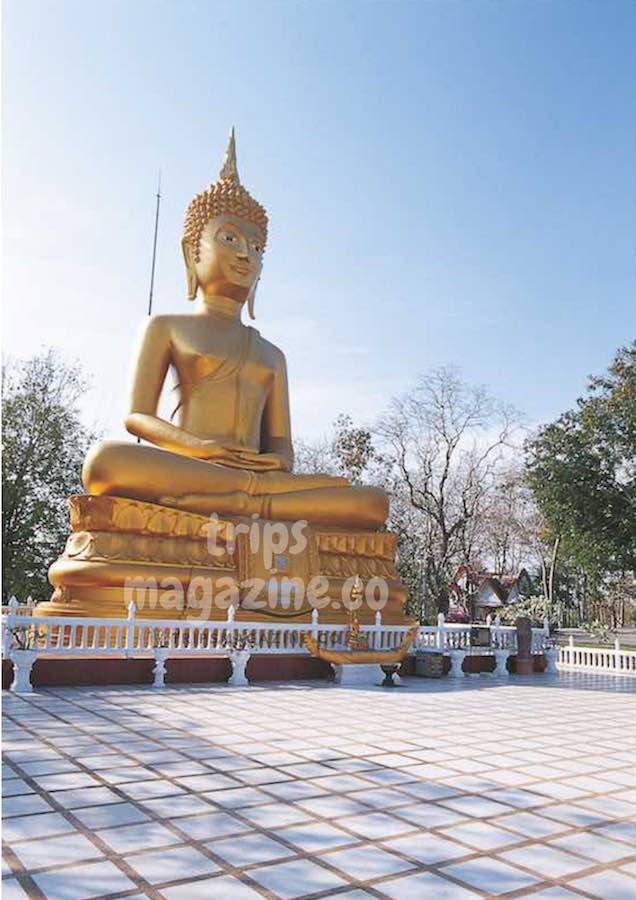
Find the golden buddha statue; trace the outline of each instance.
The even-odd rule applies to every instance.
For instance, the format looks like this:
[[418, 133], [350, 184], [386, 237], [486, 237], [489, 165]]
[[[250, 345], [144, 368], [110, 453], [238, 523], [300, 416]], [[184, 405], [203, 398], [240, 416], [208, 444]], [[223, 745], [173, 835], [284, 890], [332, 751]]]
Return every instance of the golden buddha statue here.
[[[82, 472], [88, 496], [70, 498], [72, 533], [65, 552], [48, 573], [56, 590], [51, 603], [39, 605], [42, 612], [62, 612], [61, 605], [71, 603], [80, 615], [121, 615], [123, 585], [132, 577], [150, 572], [191, 580], [197, 572], [248, 574], [263, 570], [245, 544], [227, 542], [223, 556], [214, 558], [205, 545], [209, 517], [216, 514], [226, 524], [243, 520], [309, 523], [312, 544], [301, 560], [279, 560], [279, 571], [305, 575], [326, 570], [341, 581], [357, 572], [390, 579], [394, 612], [404, 601], [404, 590], [397, 580], [394, 565], [395, 542], [392, 534], [376, 532], [386, 520], [388, 506], [385, 492], [373, 487], [350, 485], [345, 478], [319, 474], [294, 474], [286, 364], [283, 352], [240, 319], [246, 303], [251, 317], [267, 238], [267, 215], [239, 181], [233, 129], [218, 180], [200, 193], [188, 204], [182, 245], [189, 299], [198, 301], [192, 314], [157, 315], [147, 319], [136, 360], [126, 427], [131, 434], [153, 446], [130, 442], [101, 442], [89, 451]], [[170, 367], [176, 373], [178, 401], [170, 421], [157, 415], [160, 397]]]
[[[199, 298], [194, 314], [153, 316], [148, 319], [137, 357], [126, 429], [155, 447], [119, 442], [103, 442], [91, 450], [83, 468], [83, 480], [89, 495], [104, 494], [141, 499], [202, 514], [250, 516], [370, 529], [381, 527], [387, 516], [387, 496], [378, 488], [352, 486], [343, 478], [326, 475], [294, 475], [286, 365], [282, 351], [240, 320], [246, 301], [253, 319], [254, 299], [267, 237], [267, 214], [240, 184], [237, 168], [233, 132], [218, 182], [194, 198], [188, 207], [182, 244], [190, 301]], [[170, 366], [177, 373], [179, 398], [176, 425], [157, 416], [160, 395]]]

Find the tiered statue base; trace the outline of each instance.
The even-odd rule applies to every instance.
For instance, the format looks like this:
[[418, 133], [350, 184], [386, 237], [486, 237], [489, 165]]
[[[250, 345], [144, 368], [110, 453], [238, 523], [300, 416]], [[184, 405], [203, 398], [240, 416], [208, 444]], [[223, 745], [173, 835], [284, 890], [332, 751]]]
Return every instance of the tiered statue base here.
[[312, 608], [318, 608], [321, 623], [346, 623], [349, 618], [348, 602], [352, 577], [359, 575], [366, 594], [356, 612], [360, 624], [371, 624], [379, 608], [385, 625], [410, 623], [403, 611], [407, 593], [395, 570], [395, 536], [387, 532], [351, 531], [295, 525], [282, 529], [280, 524], [252, 518], [216, 520], [164, 506], [112, 496], [76, 496], [69, 499], [72, 531], [62, 556], [51, 567], [48, 577], [55, 589], [51, 601], [37, 605], [36, 615], [74, 615], [88, 617], [125, 617], [132, 599], [139, 617], [158, 619], [194, 619], [219, 620], [226, 618], [229, 605], [237, 606], [236, 620], [310, 621]]

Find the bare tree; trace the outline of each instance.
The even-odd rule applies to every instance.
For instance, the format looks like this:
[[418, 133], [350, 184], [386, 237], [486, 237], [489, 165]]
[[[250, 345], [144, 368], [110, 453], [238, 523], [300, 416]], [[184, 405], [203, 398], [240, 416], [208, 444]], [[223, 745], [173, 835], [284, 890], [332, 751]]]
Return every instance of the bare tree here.
[[[404, 494], [412, 511], [417, 513], [425, 556], [423, 563], [424, 589], [442, 611], [448, 608], [448, 587], [453, 568], [459, 563], [473, 560], [480, 547], [483, 522], [493, 498], [494, 488], [510, 457], [519, 426], [516, 411], [494, 399], [482, 388], [471, 387], [464, 382], [456, 369], [444, 367], [433, 371], [421, 379], [413, 390], [392, 402], [388, 411], [377, 424], [375, 433], [381, 442], [381, 451], [391, 463], [398, 495]], [[397, 520], [404, 518], [403, 499], [392, 514], [392, 526], [399, 531]]]
[[329, 474], [339, 474], [336, 461], [333, 456], [331, 442], [326, 439], [319, 439], [312, 442], [297, 438], [294, 442], [294, 469], [295, 473], [308, 474], [322, 473]]
[[480, 545], [479, 558], [486, 563], [490, 570], [499, 574], [514, 574], [523, 567], [534, 571], [545, 568], [547, 578], [548, 560], [548, 549], [542, 538], [544, 531], [539, 511], [526, 481], [524, 468], [516, 458], [510, 460], [503, 466], [493, 487], [492, 494], [480, 526]]

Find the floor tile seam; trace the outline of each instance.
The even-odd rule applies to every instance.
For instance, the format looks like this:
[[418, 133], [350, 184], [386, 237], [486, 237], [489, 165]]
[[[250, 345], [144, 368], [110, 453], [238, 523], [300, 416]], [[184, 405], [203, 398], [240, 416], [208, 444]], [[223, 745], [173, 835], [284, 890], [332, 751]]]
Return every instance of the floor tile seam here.
[[[339, 876], [351, 879], [350, 887], [358, 887], [367, 891], [371, 888], [381, 891], [382, 884], [392, 880], [429, 872], [437, 875], [452, 884], [464, 886], [460, 881], [438, 868], [439, 864], [425, 864], [398, 851], [385, 846], [386, 839], [378, 839], [364, 838], [360, 848], [347, 846], [325, 848], [321, 851], [317, 850], [308, 853], [306, 858], [333, 872]], [[411, 869], [375, 876], [367, 880], [355, 878], [333, 864], [329, 864], [329, 856], [341, 851], [374, 847], [378, 845], [403, 861], [411, 864]], [[314, 897], [331, 896], [334, 889], [327, 891], [322, 891], [315, 894], [302, 895], [303, 900], [309, 900]], [[484, 891], [478, 891], [478, 895], [483, 897], [488, 896]], [[480, 857], [471, 850], [470, 856]], [[284, 859], [276, 862], [283, 863]], [[469, 861], [462, 858], [462, 862]]]
[[[545, 798], [545, 802], [528, 807], [510, 807], [514, 809], [522, 809], [541, 810], [557, 803], [578, 805], [584, 801], [593, 800], [602, 800], [626, 788], [620, 786], [616, 791], [598, 792], [574, 798], [561, 798], [554, 796], [542, 794], [524, 785], [503, 785], [486, 791], [477, 789], [473, 790], [463, 789], [456, 795], [450, 795], [446, 798], [438, 798], [435, 802], [443, 803], [446, 799], [450, 801], [460, 797], [482, 797], [488, 793], [493, 793], [497, 791], [516, 790], [534, 794], [538, 797]], [[636, 811], [636, 804], [632, 804], [635, 808], [634, 813], [627, 813], [617, 818], [623, 818], [633, 816]], [[441, 781], [433, 783], [445, 787], [451, 787]], [[491, 801], [508, 805], [504, 799]], [[591, 812], [585, 807], [579, 807], [586, 812]], [[394, 789], [399, 790], [400, 788], [397, 784]], [[495, 815], [502, 815], [506, 813], [502, 812]]]
[[[557, 876], [545, 876], [546, 880], [563, 887], [567, 887], [570, 882], [583, 877], [587, 878], [605, 872], [610, 872], [615, 871], [617, 864], [615, 861], [609, 862], [590, 861], [590, 865], [569, 873], [564, 873]], [[490, 859], [494, 859], [500, 862], [505, 863], [519, 869], [532, 875], [536, 875], [537, 871], [530, 868], [522, 863], [517, 862], [501, 857], [501, 852], [509, 852], [497, 850], [487, 856]], [[559, 848], [549, 848], [558, 850], [566, 854], [580, 856], [572, 851]], [[636, 878], [634, 878], [634, 886], [636, 892]], [[590, 858], [580, 857], [586, 861]], [[624, 861], [619, 864], [624, 866]], [[611, 898], [606, 898], [606, 900], [611, 900]]]
[[[547, 842], [572, 837], [578, 834], [586, 834], [593, 838], [599, 837], [595, 829], [607, 827], [606, 824], [587, 825], [583, 826], [543, 817], [549, 822], [558, 822], [564, 826], [563, 830], [543, 835], [525, 835], [521, 832], [514, 831], [512, 826], [507, 826], [505, 822], [499, 820], [501, 816], [510, 815], [506, 813], [484, 819], [477, 817], [466, 817], [457, 822], [436, 825], [428, 827], [429, 831], [440, 837], [462, 843], [460, 840], [448, 834], [451, 829], [472, 825], [484, 824], [504, 830], [513, 837], [520, 838], [510, 849], [522, 849], [533, 844]], [[630, 844], [617, 838], [606, 838], [611, 841], [622, 844], [636, 855], [636, 846]], [[527, 810], [520, 810], [517, 814], [525, 814]], [[530, 810], [527, 814], [533, 814], [535, 810]], [[613, 820], [608, 823], [610, 825], [616, 824]], [[482, 854], [487, 851], [481, 849]], [[491, 852], [499, 852], [497, 849]], [[576, 851], [570, 851], [578, 855]]]
[[[530, 783], [538, 781], [542, 782], [565, 781], [569, 779], [591, 777], [598, 777], [601, 781], [603, 776], [594, 776], [590, 773], [569, 775], [565, 773], [560, 776], [550, 776], [546, 778], [531, 776]], [[603, 770], [611, 773], [624, 772], [631, 767], [627, 762], [625, 765], [613, 767]], [[520, 771], [523, 767], [514, 765], [504, 767], [507, 771], [519, 772], [519, 774], [525, 774]], [[487, 778], [487, 773], [474, 773], [477, 774], [482, 774]], [[498, 767], [495, 771], [500, 771], [502, 767]], [[471, 774], [469, 773], [459, 773], [462, 774]], [[536, 764], [540, 766], [541, 762]]]
[[[47, 747], [81, 768], [86, 768], [78, 757], [73, 756], [67, 752], [66, 748], [61, 748], [46, 738], [39, 738], [37, 739], [46, 743]], [[93, 737], [93, 742], [102, 744], [107, 748], [114, 748], [112, 752], [131, 758], [134, 764], [139, 765], [138, 760], [136, 760], [129, 754], [119, 749], [116, 744], [106, 740], [95, 741]], [[79, 727], [78, 731], [88, 737], [92, 737], [92, 735]], [[34, 734], [34, 729], [28, 729]], [[60, 718], [59, 720], [63, 722], [64, 720]], [[22, 761], [28, 762], [27, 759]]]
[[[135, 885], [136, 889], [141, 889], [146, 892], [152, 887], [124, 862], [114, 849], [102, 839], [92, 830], [87, 828], [73, 815], [72, 811], [61, 808], [54, 811], [61, 814], [75, 828], [75, 832], [88, 840], [100, 851], [102, 857], [82, 857], [65, 863], [27, 868], [13, 849], [14, 844], [7, 844], [18, 864], [20, 870], [14, 875], [26, 877], [32, 880], [34, 876], [60, 872], [77, 866], [106, 861], [112, 863]], [[21, 846], [44, 840], [44, 838], [35, 838], [17, 842]], [[48, 835], [47, 838], [68, 836], [71, 832], [59, 832], [54, 835]], [[154, 890], [151, 894], [152, 900], [163, 900]], [[44, 897], [39, 888], [38, 895]], [[37, 887], [37, 882], [33, 882]]]
[[[433, 833], [442, 838], [471, 846], [465, 842], [447, 833], [451, 829], [473, 824], [485, 824], [500, 828], [519, 840], [510, 845], [504, 845], [506, 849], [522, 849], [542, 841], [546, 840], [572, 836], [572, 833], [579, 833], [583, 830], [570, 825], [562, 832], [556, 832], [552, 835], [539, 836], [535, 835], [525, 835], [521, 832], [516, 832], [495, 820], [471, 819], [465, 819], [451, 825], [439, 825], [428, 829]], [[477, 848], [475, 852], [490, 855], [491, 850], [486, 848]], [[492, 849], [493, 854], [499, 850]]]
[[[496, 825], [503, 828], [508, 831], [513, 830], [509, 827], [506, 827], [505, 823], [500, 820], [507, 816], [516, 815], [537, 815], [549, 822], [558, 822], [563, 825], [567, 825], [567, 831], [574, 830], [589, 831], [593, 834], [592, 829], [606, 827], [609, 825], [618, 824], [622, 821], [614, 818], [609, 819], [587, 825], [575, 825], [543, 814], [551, 805], [555, 805], [555, 800], [545, 805], [547, 806], [526, 808], [513, 808], [484, 817], [478, 816], [468, 816], [460, 823], [455, 823], [458, 825], [473, 822], [487, 822], [487, 824]], [[582, 812], [588, 812], [590, 811], [582, 807]], [[447, 826], [440, 825], [433, 828], [442, 828]], [[452, 807], [442, 807], [445, 809], [452, 809]], [[452, 824], [447, 827], [454, 827]]]
[[[522, 891], [527, 889], [519, 889], [501, 894], [494, 895], [466, 881], [461, 879], [461, 877], [447, 871], [448, 867], [456, 863], [461, 864], [473, 862], [480, 858], [483, 858], [483, 854], [477, 854], [471, 859], [460, 858], [442, 861], [425, 865], [421, 863], [421, 870], [435, 875], [455, 885], [477, 893], [477, 895], [486, 898], [495, 897], [499, 900], [506, 900], [507, 897], [523, 896]], [[536, 885], [537, 890], [541, 890], [551, 886], [550, 880], [545, 878], [539, 878], [539, 884]], [[387, 877], [384, 881], [390, 880]]]
[[[468, 863], [472, 862], [487, 855], [489, 858], [491, 853], [469, 845], [460, 839], [445, 835], [434, 834], [451, 843], [456, 844], [461, 848], [467, 850], [463, 855], [455, 857], [444, 858], [427, 863], [416, 860], [416, 864], [426, 869], [436, 870], [441, 867], [457, 862]], [[408, 833], [390, 837], [380, 838], [374, 843], [382, 849], [388, 851], [407, 861], [417, 858], [391, 846], [391, 841], [409, 837]]]
[[[160, 900], [164, 900], [160, 892], [167, 887], [184, 887], [188, 885], [224, 876], [235, 878], [247, 886], [257, 890], [264, 896], [278, 900], [277, 895], [270, 892], [249, 876], [250, 869], [273, 865], [288, 860], [270, 860], [252, 864], [248, 867], [240, 866], [235, 866], [214, 852], [205, 845], [212, 839], [206, 838], [185, 845], [195, 850], [218, 866], [219, 871], [206, 873], [191, 878], [187, 876], [169, 881], [157, 882], [153, 885], [154, 890]], [[138, 856], [147, 856], [161, 850], [168, 851], [175, 848], [173, 844], [158, 848], [148, 848], [144, 850], [128, 853], [126, 859]], [[218, 840], [226, 839], [228, 835], [219, 836]], [[237, 834], [236, 839], [241, 837]]]
[[[89, 829], [73, 814], [72, 810], [68, 810], [64, 807], [48, 792], [38, 787], [36, 792], [53, 806], [54, 811], [59, 812], [76, 830], [80, 834], [85, 837], [99, 849], [107, 859], [116, 865], [139, 887], [139, 881], [145, 882], [140, 886], [147, 891], [145, 880], [135, 873], [131, 879], [131, 871], [125, 871], [130, 867], [119, 865], [119, 861], [124, 858], [102, 838], [99, 835], [99, 831]], [[200, 842], [194, 841], [189, 837], [184, 840], [182, 836], [184, 831], [179, 832], [178, 826], [173, 826], [170, 820], [164, 819], [147, 809], [139, 809], [139, 804], [126, 795], [124, 800], [158, 824], [164, 827], [179, 839], [179, 845], [191, 846]], [[35, 870], [27, 870], [18, 858], [19, 863], [25, 874]], [[213, 813], [220, 811], [211, 804], [210, 808]], [[220, 867], [224, 870], [228, 867], [224, 864]], [[206, 849], [195, 845], [197, 850]], [[117, 786], [105, 785], [110, 789]], [[25, 781], [29, 782], [31, 780], [28, 776]], [[156, 893], [156, 898], [160, 898], [160, 894]], [[61, 867], [52, 867], [57, 870]], [[122, 793], [115, 790], [116, 794]], [[92, 859], [86, 859], [86, 863]], [[106, 806], [113, 804], [102, 804]], [[175, 846], [171, 844], [167, 847]]]
[[[80, 770], [85, 770], [85, 774], [90, 774], [92, 778], [96, 775], [106, 788], [111, 790], [126, 802], [134, 806], [136, 809], [153, 818], [151, 809], [145, 808], [139, 809], [141, 803], [142, 808], [144, 804], [127, 794], [115, 784], [109, 782], [95, 770], [86, 766], [82, 763], [78, 761]], [[203, 800], [210, 805], [210, 811], [219, 811], [219, 805], [208, 798], [179, 784], [176, 779], [159, 773], [159, 777], [164, 781], [168, 781], [173, 787], [177, 787], [181, 793], [180, 796], [192, 796]], [[63, 752], [62, 755], [75, 761], [75, 757], [70, 757], [70, 754]], [[152, 771], [154, 767], [150, 764], [141, 766]], [[38, 785], [36, 789], [38, 793], [45, 790]], [[160, 822], [164, 821], [157, 816], [156, 821]], [[135, 764], [139, 765], [139, 760], [135, 760]], [[201, 812], [201, 816], [207, 813]], [[238, 783], [236, 787], [241, 787]]]
[[[63, 758], [77, 766], [79, 771], [96, 779], [102, 787], [106, 787], [126, 802], [131, 803], [137, 807], [136, 801], [119, 788], [117, 784], [110, 783], [100, 774], [100, 770], [96, 770], [84, 764], [81, 760], [67, 752], [62, 748], [60, 754]], [[88, 790], [91, 786], [83, 788], [64, 788], [48, 790], [39, 785], [35, 778], [39, 776], [30, 776], [25, 773], [21, 776], [28, 783], [32, 782], [37, 793], [42, 794], [46, 793], [48, 795], [53, 794], [58, 790], [80, 790], [84, 789]], [[133, 760], [134, 765], [130, 767], [139, 766], [139, 760]], [[162, 780], [166, 780], [172, 783], [170, 778], [163, 777]], [[152, 767], [147, 765], [140, 767], [149, 769]], [[173, 788], [178, 785], [172, 784]], [[111, 805], [109, 804], [97, 804], [100, 805]], [[124, 766], [118, 768], [128, 768]], [[144, 780], [140, 778], [140, 782]], [[16, 764], [19, 769], [19, 764]]]
[[[249, 873], [258, 869], [273, 868], [277, 865], [282, 865], [288, 862], [309, 862], [313, 863], [345, 880], [348, 889], [366, 886], [366, 882], [350, 875], [345, 871], [332, 864], [327, 862], [322, 854], [327, 851], [335, 853], [336, 852], [357, 849], [363, 849], [351, 844], [343, 844], [343, 845], [329, 848], [298, 851], [295, 847], [296, 852], [294, 858], [285, 858], [254, 863], [240, 869], [249, 877]], [[319, 891], [306, 896], [323, 895], [325, 891]], [[364, 841], [359, 839], [358, 843], [364, 845]], [[414, 864], [411, 868], [418, 869]], [[275, 839], [280, 840], [277, 834]], [[278, 899], [277, 894], [272, 895]]]
[[[543, 835], [528, 843], [520, 844], [511, 849], [526, 849], [530, 846], [541, 846], [580, 858], [586, 861], [590, 861], [591, 865], [599, 866], [603, 869], [609, 868], [610, 870], [616, 867], [628, 864], [633, 861], [636, 862], [636, 847], [629, 848], [631, 852], [612, 860], [596, 860], [590, 856], [586, 856], [583, 851], [570, 848], [566, 848], [554, 846], [553, 842], [561, 839], [565, 837], [573, 837], [579, 834], [588, 834], [593, 837], [596, 837], [591, 832], [585, 829], [579, 829], [568, 835], [560, 833], [552, 835]], [[503, 852], [508, 852], [508, 848], [503, 851], [500, 848], [493, 850], [493, 855]], [[625, 844], [626, 849], [629, 845]]]
[[[54, 812], [61, 813], [64, 819], [75, 828], [75, 832], [88, 840], [102, 853], [101, 860], [94, 857], [83, 857], [67, 863], [37, 867], [27, 869], [14, 851], [13, 852], [23, 872], [19, 873], [29, 876], [44, 874], [61, 871], [79, 865], [87, 865], [91, 863], [105, 860], [112, 863], [135, 884], [136, 888], [141, 889], [147, 893], [152, 886], [127, 865], [123, 859], [104, 839], [100, 837], [99, 832], [88, 828], [71, 811], [61, 807]], [[45, 839], [39, 838], [16, 842], [22, 846]], [[55, 835], [48, 835], [47, 838], [68, 836], [71, 832], [59, 832]], [[159, 894], [153, 891], [150, 896], [155, 900], [162, 900]], [[43, 799], [50, 799], [46, 795]], [[8, 844], [11, 849], [14, 845]]]
[[[142, 762], [142, 766], [152, 771], [162, 780], [168, 781], [172, 786], [177, 787], [181, 792], [186, 787], [178, 782], [178, 777], [158, 771], [157, 766], [150, 763], [143, 764], [143, 762], [136, 758], [134, 761], [138, 766]], [[372, 790], [383, 789], [378, 787], [378, 783], [364, 778], [364, 773], [355, 773], [355, 777], [365, 780]], [[80, 763], [80, 769], [84, 769], [86, 773], [94, 777], [95, 773], [99, 777], [99, 771], [88, 767], [87, 765]], [[607, 796], [609, 792], [605, 792], [602, 794], [599, 792], [594, 793], [590, 791], [589, 796], [584, 797], [587, 799], [598, 799]], [[260, 787], [266, 790], [267, 782], [260, 785], [248, 782], [247, 787]], [[331, 777], [324, 775], [322, 776], [317, 776], [313, 779], [305, 779], [308, 781], [319, 783], [322, 778]], [[225, 790], [229, 790], [240, 789], [246, 782], [237, 782], [236, 788], [230, 787], [225, 788]], [[477, 794], [480, 792], [467, 790], [463, 789], [462, 796]], [[77, 758], [69, 756], [70, 754], [63, 753], [62, 755], [67, 757], [69, 763], [72, 759], [74, 765]], [[407, 796], [404, 790], [401, 790], [399, 784], [391, 788], [399, 791]], [[342, 776], [343, 774], [340, 770], [335, 769], [333, 770], [337, 775]], [[364, 790], [362, 788], [358, 788], [353, 791], [348, 793], [353, 793]], [[110, 782], [106, 782], [111, 789], [116, 786]], [[224, 770], [219, 773], [227, 778], [227, 774]], [[619, 792], [621, 787], [615, 788], [614, 792]], [[419, 779], [413, 783], [421, 783], [422, 779]], [[186, 788], [188, 794], [191, 793], [191, 789]], [[544, 806], [549, 806], [551, 801], [548, 801]], [[281, 771], [276, 767], [272, 767], [271, 767], [277, 771]], [[575, 801], [583, 798], [574, 798]], [[197, 777], [195, 774], [190, 777]], [[279, 782], [268, 782], [271, 783], [281, 783]], [[284, 775], [289, 773], [280, 773]], [[219, 790], [224, 790], [224, 788], [220, 788]], [[502, 790], [506, 790], [503, 786]], [[208, 797], [203, 799], [208, 800]], [[333, 790], [328, 788], [327, 788], [327, 790]], [[359, 799], [354, 797], [355, 800]], [[295, 779], [289, 779], [290, 781]], [[553, 800], [556, 798], [550, 798]], [[539, 807], [541, 810], [543, 807]], [[625, 816], [619, 817], [624, 818]]]
[[[40, 890], [32, 878], [30, 872], [26, 870], [8, 842], [2, 841], [2, 852], [3, 856], [10, 865], [11, 872], [6, 874], [2, 877], [3, 885], [7, 878], [13, 877], [17, 880], [19, 885], [25, 890], [30, 898], [46, 900], [45, 896]], [[17, 868], [17, 872], [14, 868], [14, 863]], [[9, 855], [7, 858], [7, 850]]]
[[[367, 891], [370, 886], [381, 892], [382, 885], [395, 879], [407, 878], [416, 875], [429, 873], [442, 878], [451, 884], [455, 885], [464, 886], [451, 875], [444, 873], [433, 864], [425, 864], [416, 861], [412, 866], [413, 871], [407, 870], [380, 875], [366, 881], [359, 878], [356, 882], [356, 886]], [[334, 867], [335, 871], [339, 874], [343, 871]], [[480, 891], [479, 893], [482, 897], [487, 895]], [[412, 857], [403, 861], [411, 862]], [[325, 858], [321, 856], [321, 860]]]
[[[101, 849], [100, 844], [104, 847], [103, 859], [114, 864], [140, 889], [147, 893], [154, 900], [162, 900], [159, 888], [144, 879], [128, 861], [128, 857], [149, 855], [155, 852], [166, 851], [187, 847], [200, 853], [218, 866], [220, 871], [212, 875], [231, 875], [241, 880], [242, 868], [233, 866], [222, 858], [212, 853], [205, 844], [211, 840], [221, 840], [229, 835], [220, 835], [216, 838], [194, 838], [190, 836], [183, 838], [184, 830], [174, 835], [180, 839], [176, 844], [172, 843], [130, 850], [116, 850], [104, 840], [99, 838], [99, 833], [86, 828], [80, 823], [79, 833], [86, 837], [94, 836], [98, 838], [97, 849]], [[29, 877], [52, 872], [61, 872], [79, 865], [86, 865], [98, 861], [93, 857], [76, 860], [56, 866], [47, 866], [26, 870], [18, 874]], [[156, 818], [157, 823], [165, 827], [174, 834], [175, 827], [179, 832], [178, 825], [171, 827], [171, 820]], [[251, 830], [259, 830], [251, 823]], [[167, 882], [161, 882], [163, 886], [167, 886]], [[68, 818], [74, 818], [70, 812]], [[248, 886], [254, 886], [251, 881]], [[235, 837], [240, 838], [239, 832]], [[24, 868], [20, 860], [17, 861]], [[295, 849], [296, 856], [299, 851]], [[180, 882], [184, 879], [176, 879]]]
[[[448, 805], [445, 801], [454, 801], [466, 798], [473, 798], [482, 799], [485, 792], [476, 790], [472, 791], [464, 790], [446, 797], [432, 798], [430, 800], [422, 801], [447, 811], [449, 810], [461, 815], [461, 811], [457, 810], [452, 806]], [[535, 810], [546, 808], [556, 802], [554, 798], [546, 798], [545, 803], [530, 807], [516, 807], [501, 801], [487, 801], [498, 803], [508, 808], [487, 816], [488, 819], [495, 818], [528, 809]], [[477, 817], [468, 815], [467, 818], [473, 819]], [[423, 782], [428, 783], [439, 784], [436, 782]]]
[[334, 770], [337, 771], [339, 770]]

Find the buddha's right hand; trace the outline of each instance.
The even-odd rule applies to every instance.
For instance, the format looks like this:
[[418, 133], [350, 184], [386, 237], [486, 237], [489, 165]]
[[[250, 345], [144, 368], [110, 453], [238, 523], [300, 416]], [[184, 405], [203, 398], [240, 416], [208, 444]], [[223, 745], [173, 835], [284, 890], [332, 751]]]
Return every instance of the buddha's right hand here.
[[240, 458], [231, 450], [215, 440], [209, 439], [201, 439], [197, 443], [192, 454], [195, 458], [212, 462], [229, 463], [239, 467], [242, 465]]

